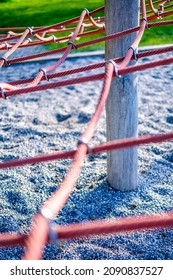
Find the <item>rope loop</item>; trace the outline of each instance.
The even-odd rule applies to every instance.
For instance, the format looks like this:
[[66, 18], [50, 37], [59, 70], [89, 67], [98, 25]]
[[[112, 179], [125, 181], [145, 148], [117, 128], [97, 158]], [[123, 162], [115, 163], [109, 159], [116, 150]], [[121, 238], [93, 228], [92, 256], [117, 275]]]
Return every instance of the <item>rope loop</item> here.
[[138, 59], [136, 49], [135, 49], [131, 46], [127, 49], [132, 49], [133, 53], [133, 56], [136, 61], [138, 61]]

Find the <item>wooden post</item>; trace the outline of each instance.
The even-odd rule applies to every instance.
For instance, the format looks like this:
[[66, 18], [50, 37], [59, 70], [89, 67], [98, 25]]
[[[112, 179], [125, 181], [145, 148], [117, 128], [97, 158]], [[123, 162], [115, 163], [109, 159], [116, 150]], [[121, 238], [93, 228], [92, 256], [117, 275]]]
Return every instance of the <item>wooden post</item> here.
[[[137, 82], [137, 74], [131, 74], [118, 78], [113, 78], [113, 79], [106, 107], [107, 141], [124, 138], [137, 136], [138, 118]], [[137, 158], [138, 156], [137, 147], [131, 148], [108, 153], [107, 163], [108, 173], [108, 181], [113, 188], [122, 191], [129, 191], [137, 188], [138, 167]], [[137, 26], [139, 23], [139, 0], [105, 0], [106, 35], [122, 31], [129, 28]], [[136, 33], [132, 33], [132, 34], [124, 36], [120, 38], [112, 40], [106, 42], [105, 57], [107, 61], [112, 58], [125, 56], [129, 47], [130, 47], [136, 37]]]

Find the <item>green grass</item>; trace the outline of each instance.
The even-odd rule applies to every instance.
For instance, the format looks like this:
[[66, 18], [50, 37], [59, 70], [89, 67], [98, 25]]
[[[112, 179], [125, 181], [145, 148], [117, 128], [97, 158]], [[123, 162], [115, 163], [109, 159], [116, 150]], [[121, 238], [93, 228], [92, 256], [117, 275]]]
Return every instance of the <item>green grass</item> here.
[[14, 0], [10, 0], [5, 2], [0, 1], [0, 15], [1, 13], [0, 19], [1, 19], [0, 23], [1, 27], [16, 26], [33, 26], [48, 25], [60, 22], [73, 17], [80, 15], [83, 8], [87, 7], [90, 11], [94, 9], [104, 5], [104, 0], [77, 0], [73, 1], [65, 0], [49, 0], [51, 1], [43, 0], [32, 0], [28, 1]]
[[[87, 7], [86, 8], [90, 11], [104, 5], [104, 0], [76, 0], [72, 1], [66, 0], [50, 0], [52, 1], [42, 0], [43, 1], [37, 0], [24, 1], [18, 0], [4, 0], [0, 2], [0, 27], [33, 26], [43, 26], [58, 23], [63, 21], [80, 15], [83, 8]], [[173, 42], [173, 37], [172, 26], [161, 27], [153, 28], [146, 30], [140, 45], [168, 44]], [[94, 50], [104, 48], [104, 43], [99, 44], [79, 50]], [[87, 37], [87, 40], [94, 38], [96, 38], [96, 36], [92, 37]], [[82, 42], [83, 40], [79, 41]]]

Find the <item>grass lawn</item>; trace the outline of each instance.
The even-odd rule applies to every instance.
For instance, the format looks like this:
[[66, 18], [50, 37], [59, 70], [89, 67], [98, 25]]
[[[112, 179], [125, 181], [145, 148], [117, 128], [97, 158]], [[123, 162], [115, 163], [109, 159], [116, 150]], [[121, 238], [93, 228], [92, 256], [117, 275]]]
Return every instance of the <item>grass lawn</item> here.
[[[0, 0], [0, 12], [1, 16], [0, 27], [29, 26], [43, 26], [52, 24], [60, 22], [80, 15], [83, 8], [86, 8], [90, 11], [104, 5], [104, 0], [76, 0], [72, 1], [66, 0], [52, 0], [49, 2], [46, 0], [32, 0], [28, 1], [14, 0]], [[168, 44], [173, 42], [173, 30], [172, 26], [166, 26], [164, 27], [159, 27], [150, 29], [145, 31], [145, 34], [140, 45]], [[104, 42], [84, 49], [80, 49], [80, 51], [85, 50], [93, 50], [99, 49], [104, 47]], [[87, 40], [92, 39], [92, 37], [87, 37]], [[94, 35], [93, 38], [97, 38]], [[173, 17], [172, 15], [169, 19]]]

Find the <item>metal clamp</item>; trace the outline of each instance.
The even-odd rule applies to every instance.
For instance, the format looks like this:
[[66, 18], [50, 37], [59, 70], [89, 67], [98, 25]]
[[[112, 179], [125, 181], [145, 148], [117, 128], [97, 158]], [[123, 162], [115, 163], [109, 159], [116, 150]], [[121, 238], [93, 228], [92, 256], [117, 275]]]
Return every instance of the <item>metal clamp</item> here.
[[54, 43], [58, 43], [57, 39], [54, 35], [50, 36], [53, 38]]
[[90, 15], [90, 13], [87, 8], [82, 9], [87, 12], [86, 13], [89, 17]]
[[6, 59], [3, 55], [0, 59], [1, 60], [3, 60], [5, 64], [6, 65], [10, 65], [9, 61], [7, 59], [7, 57]]
[[147, 18], [144, 18], [144, 17], [140, 20], [144, 21], [142, 20], [146, 21], [146, 28], [149, 29]]
[[94, 157], [94, 153], [91, 147], [89, 147], [88, 140], [85, 138], [81, 137], [78, 139], [77, 146], [78, 146], [82, 144], [85, 144], [87, 147], [87, 152], [90, 157], [91, 155], [91, 159], [92, 161]]
[[77, 49], [77, 46], [73, 43], [75, 42], [70, 41], [69, 40], [68, 45], [71, 44], [74, 49]]
[[157, 16], [158, 18], [162, 18], [159, 10], [157, 10]]
[[29, 27], [27, 27], [26, 30], [29, 30], [30, 35], [33, 35], [33, 29]]
[[30, 38], [28, 38], [28, 41], [30, 42], [34, 41]]
[[108, 63], [112, 63], [114, 67], [115, 76], [117, 77], [121, 77], [118, 72], [117, 66], [115, 62], [113, 60], [109, 60]]
[[47, 220], [48, 226], [48, 234], [49, 240], [51, 243], [55, 243], [56, 242], [58, 238], [58, 234], [54, 231], [53, 227], [53, 223], [51, 217], [52, 217], [52, 213], [48, 208], [44, 208], [40, 210], [39, 214], [40, 214]]
[[0, 92], [2, 96], [3, 99], [7, 99], [7, 97], [3, 88], [0, 86]]
[[86, 144], [84, 145], [88, 146], [88, 140], [85, 138], [81, 137], [78, 139], [77, 146], [79, 146], [81, 144]]
[[159, 4], [159, 10], [158, 8], [159, 13], [163, 13], [164, 11], [164, 4]]
[[136, 51], [131, 45], [129, 48], [130, 49], [132, 49], [134, 58], [137, 62], [138, 60], [138, 59]]
[[89, 159], [90, 161], [94, 161], [95, 157], [95, 155], [91, 147], [87, 146], [88, 150], [86, 151], [88, 151]]
[[7, 42], [4, 42], [7, 52], [9, 49], [9, 47]]
[[47, 75], [46, 70], [45, 70], [42, 68], [40, 68], [39, 71], [42, 71], [44, 75], [45, 80], [49, 81], [49, 79]]

